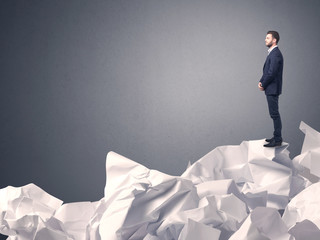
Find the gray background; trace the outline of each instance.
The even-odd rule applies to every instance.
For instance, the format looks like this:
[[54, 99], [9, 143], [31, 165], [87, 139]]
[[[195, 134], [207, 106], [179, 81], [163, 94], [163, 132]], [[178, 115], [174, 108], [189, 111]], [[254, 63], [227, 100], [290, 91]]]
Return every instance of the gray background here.
[[53, 195], [67, 202], [90, 200], [94, 201], [102, 198], [105, 182], [105, 155], [112, 150], [146, 166], [173, 175], [180, 175], [185, 169], [189, 161], [194, 162], [217, 146], [239, 144], [244, 140], [260, 139], [272, 136], [272, 122], [268, 115], [265, 96], [257, 87], [267, 53], [264, 41], [267, 30], [279, 30], [281, 39], [279, 45], [285, 59], [284, 78], [284, 90], [280, 100], [284, 140], [290, 143], [291, 158], [300, 153], [304, 135], [298, 129], [301, 120], [320, 131], [320, 97], [319, 93], [320, 57], [319, 45], [320, 1], [316, 0], [263, 1], [259, 0], [234, 1], [216, 0], [129, 0], [125, 1], [37, 0], [0, 0], [0, 81], [0, 120], [1, 188], [11, 185], [16, 186], [34, 183]]

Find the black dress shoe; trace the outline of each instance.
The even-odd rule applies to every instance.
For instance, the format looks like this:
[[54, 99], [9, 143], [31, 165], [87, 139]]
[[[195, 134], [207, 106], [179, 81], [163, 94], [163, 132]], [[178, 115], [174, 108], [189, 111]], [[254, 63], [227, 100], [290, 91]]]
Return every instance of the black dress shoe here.
[[269, 139], [265, 139], [266, 142], [270, 142], [274, 140], [274, 137], [273, 137]]
[[278, 142], [276, 142], [273, 140], [267, 144], [264, 145], [264, 147], [274, 147], [281, 146], [282, 145], [282, 141]]

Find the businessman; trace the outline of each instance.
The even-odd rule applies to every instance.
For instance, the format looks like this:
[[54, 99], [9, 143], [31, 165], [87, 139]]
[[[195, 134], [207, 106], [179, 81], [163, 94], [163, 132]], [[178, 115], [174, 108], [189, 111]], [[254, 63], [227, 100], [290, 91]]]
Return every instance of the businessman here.
[[279, 96], [282, 92], [282, 86], [283, 64], [283, 57], [278, 47], [278, 43], [280, 39], [279, 33], [275, 31], [268, 31], [265, 39], [265, 43], [268, 48], [268, 55], [265, 62], [263, 69], [263, 74], [258, 84], [259, 89], [265, 92], [266, 97], [268, 105], [269, 113], [273, 121], [274, 129], [273, 137], [269, 139], [266, 139], [267, 144], [264, 145], [264, 147], [274, 147], [281, 146], [282, 142], [282, 133], [281, 135], [282, 128], [282, 124], [280, 115], [279, 110]]

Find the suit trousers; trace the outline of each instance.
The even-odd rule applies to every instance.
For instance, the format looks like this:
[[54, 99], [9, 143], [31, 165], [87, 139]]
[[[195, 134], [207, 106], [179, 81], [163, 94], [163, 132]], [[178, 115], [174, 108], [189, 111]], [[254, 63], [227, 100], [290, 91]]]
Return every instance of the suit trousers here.
[[273, 136], [276, 142], [282, 142], [282, 133], [281, 135], [282, 128], [282, 124], [280, 115], [279, 110], [279, 95], [266, 95], [270, 117], [273, 119], [274, 128], [274, 132]]

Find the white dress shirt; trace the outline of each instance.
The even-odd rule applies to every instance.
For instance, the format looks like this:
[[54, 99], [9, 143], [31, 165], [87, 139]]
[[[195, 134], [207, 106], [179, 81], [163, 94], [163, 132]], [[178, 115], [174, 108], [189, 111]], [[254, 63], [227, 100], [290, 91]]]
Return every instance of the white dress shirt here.
[[268, 49], [268, 56], [272, 50], [277, 47], [279, 46], [277, 45], [275, 45], [275, 46]]

